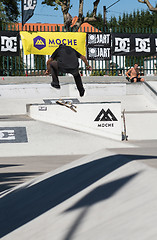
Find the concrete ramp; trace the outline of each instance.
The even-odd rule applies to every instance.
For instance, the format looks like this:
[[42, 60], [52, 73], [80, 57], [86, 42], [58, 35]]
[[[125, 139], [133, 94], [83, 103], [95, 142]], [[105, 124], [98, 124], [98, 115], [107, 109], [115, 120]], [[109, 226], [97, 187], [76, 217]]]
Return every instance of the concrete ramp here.
[[31, 104], [27, 105], [27, 112], [30, 117], [37, 120], [43, 121], [61, 126], [76, 130], [93, 134], [118, 140], [121, 140], [121, 102], [87, 102], [81, 103], [79, 102], [75, 104], [77, 112], [73, 112], [70, 108], [56, 104], [56, 100], [54, 99], [51, 104]]
[[[133, 84], [121, 82], [122, 83], [114, 82], [114, 83], [107, 81], [103, 83], [105, 78], [102, 78], [100, 83], [96, 82], [85, 83], [84, 86], [86, 90], [84, 98], [80, 97], [75, 85], [72, 80], [70, 84], [62, 82], [60, 91], [50, 87], [50, 84], [39, 83], [37, 84], [18, 84], [0, 85], [0, 101], [1, 105], [0, 112], [1, 115], [10, 115], [13, 111], [13, 114], [26, 114], [25, 104], [36, 103], [40, 105], [30, 105], [28, 112], [32, 118], [66, 127], [69, 128], [111, 138], [121, 140], [121, 132], [123, 128], [122, 126], [119, 130], [116, 126], [118, 132], [113, 133], [114, 127], [112, 126], [118, 125], [116, 121], [102, 121], [104, 114], [107, 116], [109, 107], [107, 109], [102, 106], [97, 110], [98, 104], [102, 105], [102, 103], [121, 102], [122, 112], [125, 108], [126, 118], [126, 124], [128, 140], [146, 140], [157, 139], [157, 130], [156, 126], [157, 112], [157, 85], [156, 81], [151, 81]], [[78, 104], [78, 110], [77, 114], [70, 113], [68, 109], [64, 109], [60, 106], [49, 106], [49, 102], [45, 102], [46, 105], [42, 105], [44, 99], [49, 100], [53, 98], [77, 98], [82, 102]], [[99, 121], [94, 121], [101, 111], [103, 112]], [[41, 110], [48, 109], [45, 111]]]
[[63, 167], [17, 187], [0, 198], [0, 238], [4, 240], [25, 240], [29, 239], [36, 240], [50, 239], [57, 240], [82, 240], [108, 239], [112, 240], [133, 239], [137, 240], [141, 239], [150, 240], [156, 240], [157, 232], [156, 224], [157, 218], [156, 210], [157, 206], [156, 197], [157, 199], [157, 190], [156, 186], [157, 176], [157, 170], [139, 162], [143, 159], [148, 160], [157, 158], [157, 156], [152, 156], [132, 154], [119, 154], [104, 150], [78, 160]]

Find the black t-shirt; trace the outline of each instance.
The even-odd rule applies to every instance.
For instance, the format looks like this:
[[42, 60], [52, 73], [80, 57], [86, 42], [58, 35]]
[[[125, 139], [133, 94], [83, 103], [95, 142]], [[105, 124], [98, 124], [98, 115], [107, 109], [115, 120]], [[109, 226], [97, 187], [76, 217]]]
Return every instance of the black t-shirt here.
[[63, 72], [63, 73], [70, 72], [77, 70], [79, 66], [78, 58], [80, 58], [81, 54], [74, 49], [69, 46], [64, 45], [60, 45], [51, 56], [52, 58], [57, 60], [58, 64], [59, 70]]

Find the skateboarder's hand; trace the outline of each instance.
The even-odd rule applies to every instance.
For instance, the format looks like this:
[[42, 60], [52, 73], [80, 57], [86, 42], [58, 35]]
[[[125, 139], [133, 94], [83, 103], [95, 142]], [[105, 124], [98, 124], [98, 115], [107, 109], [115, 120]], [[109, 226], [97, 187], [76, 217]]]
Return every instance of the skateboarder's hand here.
[[45, 72], [45, 75], [48, 75], [49, 73], [49, 71], [47, 69]]
[[92, 67], [89, 65], [85, 67], [87, 68], [86, 69], [90, 71], [92, 71]]

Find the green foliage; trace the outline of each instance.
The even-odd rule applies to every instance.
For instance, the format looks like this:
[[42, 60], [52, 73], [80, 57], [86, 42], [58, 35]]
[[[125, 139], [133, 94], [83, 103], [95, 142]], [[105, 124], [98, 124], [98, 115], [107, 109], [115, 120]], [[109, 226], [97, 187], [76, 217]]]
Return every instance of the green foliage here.
[[[107, 20], [107, 28], [108, 32], [111, 28], [112, 30], [112, 32], [124, 32], [122, 33], [129, 32], [135, 33], [138, 32], [144, 33], [151, 32], [156, 32], [157, 24], [157, 12], [150, 12], [148, 9], [147, 11], [141, 10], [142, 11], [137, 10], [130, 13], [129, 14], [124, 12], [124, 13], [117, 18], [113, 16], [114, 17], [111, 16], [110, 20]], [[99, 12], [98, 16], [98, 20], [90, 23], [90, 24], [99, 29], [103, 29], [104, 25], [104, 21], [102, 16]], [[88, 12], [87, 15], [89, 17], [92, 15]]]
[[[19, 1], [21, 0], [1, 0], [0, 6], [0, 10], [2, 10], [2, 14], [5, 15], [5, 18], [12, 22], [18, 21], [17, 20], [20, 13], [19, 10]], [[3, 20], [2, 18], [1, 21]]]
[[[90, 22], [90, 24], [100, 30], [102, 30], [104, 26], [104, 23], [103, 18], [101, 13], [98, 13], [97, 18], [97, 20], [95, 21]], [[86, 14], [87, 17], [92, 17], [92, 13], [87, 12], [87, 16]]]
[[111, 17], [111, 19], [107, 22], [108, 26], [108, 28], [112, 28], [113, 31], [117, 30], [115, 29], [117, 28], [119, 32], [135, 32], [133, 33], [140, 32], [144, 33], [149, 32], [153, 32], [155, 28], [156, 30], [157, 24], [157, 12], [153, 12], [153, 13], [148, 10], [147, 11], [141, 10], [142, 11], [137, 10], [136, 12], [128, 13], [130, 14], [123, 13], [122, 18], [120, 15], [118, 19], [118, 21], [115, 17]]
[[21, 0], [1, 0], [0, 5], [0, 30], [2, 30], [2, 24], [5, 25], [8, 23], [15, 22], [18, 20], [18, 17], [20, 14], [18, 6], [19, 8], [19, 1]]
[[116, 69], [112, 69], [114, 70], [110, 70], [109, 75], [110, 76], [116, 76]]
[[105, 71], [99, 70], [95, 71], [92, 71], [91, 75], [89, 76], [104, 76], [105, 75]]
[[[42, 4], [46, 4], [46, 5], [55, 7], [54, 10], [58, 10], [59, 8], [60, 5], [61, 7], [61, 2], [64, 2], [65, 5], [65, 1], [63, 0], [43, 0], [42, 3]], [[69, 7], [71, 10], [72, 5], [70, 5]]]
[[45, 4], [49, 6], [57, 6], [57, 5], [55, 0], [46, 0], [42, 1], [42, 4]]

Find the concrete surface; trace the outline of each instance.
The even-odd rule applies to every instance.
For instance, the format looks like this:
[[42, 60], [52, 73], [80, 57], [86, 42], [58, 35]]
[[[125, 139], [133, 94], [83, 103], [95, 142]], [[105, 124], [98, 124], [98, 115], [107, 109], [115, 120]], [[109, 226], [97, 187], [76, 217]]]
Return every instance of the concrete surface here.
[[150, 86], [157, 92], [157, 82], [155, 81], [149, 81]]
[[73, 239], [105, 239], [124, 239], [156, 239], [157, 230], [155, 225], [157, 218], [155, 210], [157, 206], [156, 200], [157, 194], [156, 184], [157, 176], [157, 170], [140, 162], [143, 160], [157, 160], [157, 155], [146, 155], [141, 151], [135, 152], [130, 150], [129, 154], [125, 154], [123, 150], [119, 153], [112, 149], [112, 151], [105, 150], [95, 153], [69, 164], [20, 186], [2, 196], [0, 200], [0, 206], [1, 216], [0, 221], [1, 227], [0, 236], [4, 239], [54, 239], [58, 240]]
[[[122, 109], [126, 109], [126, 120], [127, 132], [129, 141], [117, 141], [60, 127], [55, 125], [33, 120], [26, 115], [26, 104], [37, 103], [44, 104], [43, 97], [39, 93], [32, 96], [33, 90], [29, 96], [28, 91], [22, 90], [27, 94], [20, 97], [14, 94], [4, 94], [5, 84], [0, 81], [2, 96], [0, 100], [0, 129], [2, 139], [4, 129], [13, 129], [10, 135], [6, 136], [5, 143], [0, 143], [0, 178], [1, 182], [0, 189], [0, 238], [6, 240], [23, 240], [27, 239], [36, 240], [74, 240], [101, 239], [120, 240], [124, 239], [135, 240], [156, 240], [157, 232], [156, 226], [157, 216], [156, 212], [157, 206], [156, 200], [157, 196], [156, 182], [157, 178], [157, 149], [156, 122], [157, 106], [155, 94], [156, 90], [155, 78], [146, 82], [152, 86], [153, 91], [144, 84], [127, 84], [124, 78], [112, 78], [113, 83], [126, 84], [126, 94], [111, 94], [105, 95], [96, 93], [82, 98], [77, 97], [81, 102], [92, 101], [121, 101]], [[22, 143], [22, 135], [18, 143], [13, 142], [12, 138], [17, 136], [16, 129], [25, 128], [28, 141]], [[18, 85], [22, 81], [29, 84], [26, 79], [11, 78], [7, 80], [14, 92], [14, 84]], [[85, 81], [93, 83], [99, 80], [94, 77]], [[41, 82], [44, 78], [36, 78], [34, 84]], [[50, 94], [55, 92], [45, 85]], [[66, 77], [61, 80], [69, 82]], [[31, 86], [24, 85], [28, 90]], [[101, 83], [104, 79], [98, 78]], [[142, 136], [142, 140], [137, 137]]]
[[[51, 76], [19, 76], [21, 77], [13, 76], [0, 76], [0, 85], [17, 84], [23, 84], [25, 83], [30, 84], [35, 83], [33, 84], [40, 83], [50, 83], [52, 78]], [[82, 79], [84, 83], [93, 83], [91, 82], [98, 83], [109, 83], [118, 82], [122, 83], [123, 82], [127, 83], [126, 76], [93, 76], [87, 77], [83, 76]], [[59, 76], [59, 79], [61, 83], [74, 83], [73, 77], [69, 75], [67, 76]], [[155, 81], [157, 80], [157, 76], [144, 76], [144, 79], [147, 81]], [[4, 77], [4, 81], [3, 79]]]
[[[30, 84], [35, 83], [33, 84], [40, 83], [50, 83], [52, 78], [51, 76], [26, 76], [16, 77], [3, 76], [5, 77], [0, 76], [0, 85], [13, 84]], [[98, 82], [96, 83], [102, 82], [100, 83], [109, 82], [128, 82], [124, 76], [117, 77], [102, 76], [104, 77], [98, 76], [91, 76], [89, 77], [82, 77], [83, 82], [85, 83]], [[59, 79], [61, 83], [74, 83], [74, 81], [73, 77], [69, 75], [70, 76], [59, 76]], [[4, 77], [4, 81], [3, 79]]]

